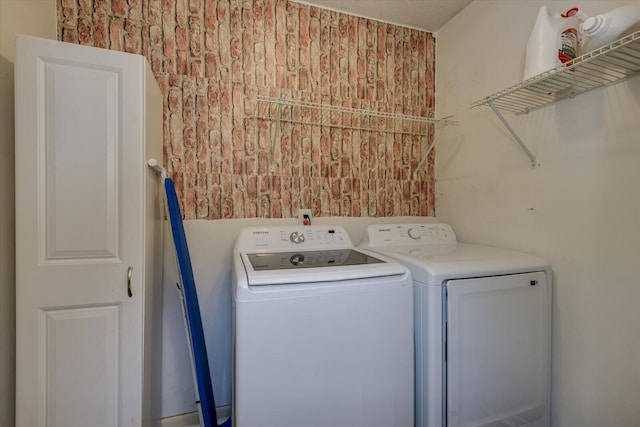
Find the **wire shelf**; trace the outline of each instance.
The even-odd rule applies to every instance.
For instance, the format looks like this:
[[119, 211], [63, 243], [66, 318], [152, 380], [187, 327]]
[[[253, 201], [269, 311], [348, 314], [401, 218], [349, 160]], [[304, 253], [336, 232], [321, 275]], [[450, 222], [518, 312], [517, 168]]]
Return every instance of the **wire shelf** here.
[[329, 127], [376, 132], [402, 134], [418, 136], [429, 136], [430, 125], [449, 125], [458, 123], [450, 120], [441, 120], [432, 118], [399, 114], [366, 109], [358, 109], [325, 104], [320, 104], [302, 101], [263, 96], [256, 96], [256, 103], [255, 114], [246, 116], [250, 119], [257, 119], [306, 125]]
[[569, 98], [588, 91], [613, 84], [640, 73], [640, 30], [611, 43], [578, 57], [562, 65], [533, 77], [513, 86], [473, 103], [471, 107], [493, 104], [496, 108], [518, 114], [523, 114], [540, 108], [562, 99]]

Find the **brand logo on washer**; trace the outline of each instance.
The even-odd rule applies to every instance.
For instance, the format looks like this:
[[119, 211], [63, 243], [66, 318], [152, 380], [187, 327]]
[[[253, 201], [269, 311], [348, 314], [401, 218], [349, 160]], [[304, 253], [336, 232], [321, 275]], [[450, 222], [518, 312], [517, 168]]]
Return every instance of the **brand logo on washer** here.
[[253, 235], [264, 234], [269, 234], [269, 231], [253, 231]]

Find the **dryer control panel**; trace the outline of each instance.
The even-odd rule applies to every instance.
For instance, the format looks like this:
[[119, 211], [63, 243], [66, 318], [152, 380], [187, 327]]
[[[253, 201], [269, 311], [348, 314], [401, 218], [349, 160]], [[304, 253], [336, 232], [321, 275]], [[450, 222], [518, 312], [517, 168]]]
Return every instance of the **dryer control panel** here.
[[391, 246], [437, 244], [456, 243], [456, 237], [452, 229], [448, 224], [438, 223], [419, 223], [415, 224], [395, 224], [373, 225], [368, 227], [367, 234], [367, 240], [365, 245], [373, 247], [380, 246]]

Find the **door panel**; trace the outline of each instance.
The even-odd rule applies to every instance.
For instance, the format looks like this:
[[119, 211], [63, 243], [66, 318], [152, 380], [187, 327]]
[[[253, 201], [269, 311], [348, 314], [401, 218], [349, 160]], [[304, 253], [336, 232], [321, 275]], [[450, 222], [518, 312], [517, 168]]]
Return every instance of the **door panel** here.
[[118, 425], [118, 409], [120, 381], [118, 369], [119, 359], [119, 305], [41, 311], [43, 322], [42, 329], [46, 331], [45, 342], [41, 343], [39, 359], [46, 374], [47, 425], [53, 427], [86, 426], [106, 427]]
[[451, 280], [447, 282], [447, 413], [449, 426], [502, 426], [521, 425], [535, 421], [548, 414], [549, 396], [550, 353], [551, 287], [544, 272], [529, 273], [471, 279]]
[[[122, 234], [120, 212], [121, 205], [119, 159], [122, 130], [119, 119], [122, 107], [119, 102], [121, 88], [118, 70], [111, 67], [98, 67], [94, 65], [41, 58], [38, 63], [45, 78], [38, 82], [43, 86], [38, 89], [43, 95], [46, 133], [38, 147], [38, 157], [44, 159], [44, 170], [40, 177], [39, 185], [45, 198], [39, 202], [46, 230], [41, 236], [46, 239], [46, 260], [88, 258], [117, 258]], [[90, 225], [85, 218], [91, 218]], [[68, 126], [74, 123], [82, 125]]]

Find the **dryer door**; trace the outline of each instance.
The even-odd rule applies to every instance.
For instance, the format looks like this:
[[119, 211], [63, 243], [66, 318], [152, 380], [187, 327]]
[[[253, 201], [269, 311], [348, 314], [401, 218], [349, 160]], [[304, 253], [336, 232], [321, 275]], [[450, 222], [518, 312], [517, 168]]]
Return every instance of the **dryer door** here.
[[544, 272], [529, 273], [470, 279], [451, 280], [447, 282], [447, 426], [474, 426], [523, 425], [539, 420], [543, 423], [549, 412], [550, 367], [551, 286]]

